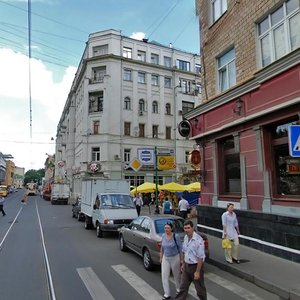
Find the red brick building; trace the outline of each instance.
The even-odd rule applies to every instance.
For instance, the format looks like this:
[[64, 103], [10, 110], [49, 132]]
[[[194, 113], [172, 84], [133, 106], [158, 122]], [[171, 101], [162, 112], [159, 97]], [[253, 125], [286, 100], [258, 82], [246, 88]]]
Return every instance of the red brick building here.
[[199, 144], [202, 157], [202, 203], [215, 206], [223, 206], [229, 201], [234, 201], [238, 208], [296, 216], [300, 216], [300, 158], [290, 156], [288, 141], [288, 125], [300, 123], [300, 19], [299, 0], [253, 0], [249, 1], [235, 0], [196, 0], [200, 23], [202, 67], [202, 90], [203, 104], [185, 115], [190, 122], [192, 130], [191, 137]]

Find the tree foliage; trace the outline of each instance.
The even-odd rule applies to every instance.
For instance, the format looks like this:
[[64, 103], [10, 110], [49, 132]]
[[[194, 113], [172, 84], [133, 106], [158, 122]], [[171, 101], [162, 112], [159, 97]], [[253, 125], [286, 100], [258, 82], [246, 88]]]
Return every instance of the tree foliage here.
[[42, 183], [42, 179], [45, 175], [45, 170], [43, 169], [35, 170], [31, 169], [27, 171], [24, 176], [24, 185], [25, 185], [30, 182], [34, 182], [38, 184], [40, 184]]

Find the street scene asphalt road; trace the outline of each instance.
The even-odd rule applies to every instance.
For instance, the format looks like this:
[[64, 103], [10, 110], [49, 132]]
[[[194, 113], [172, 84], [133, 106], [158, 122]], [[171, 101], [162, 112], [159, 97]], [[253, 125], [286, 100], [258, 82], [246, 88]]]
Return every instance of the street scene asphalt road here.
[[[83, 223], [72, 218], [71, 205], [52, 205], [38, 196], [30, 196], [26, 205], [21, 203], [22, 190], [10, 195], [6, 199], [5, 208], [7, 215], [0, 218], [0, 285], [1, 293], [0, 300], [15, 300], [23, 299], [28, 300], [55, 299], [69, 300], [74, 299], [112, 300], [147, 299], [162, 299], [161, 273], [159, 266], [152, 272], [145, 271], [140, 257], [131, 252], [120, 252], [117, 234], [108, 234], [103, 238], [97, 238], [95, 230], [85, 230]], [[208, 294], [208, 299], [237, 299], [280, 299], [278, 296], [215, 266], [207, 263], [205, 267], [205, 278]], [[191, 285], [188, 299], [197, 299], [194, 287]], [[172, 277], [171, 280], [172, 294], [174, 297], [175, 289]]]

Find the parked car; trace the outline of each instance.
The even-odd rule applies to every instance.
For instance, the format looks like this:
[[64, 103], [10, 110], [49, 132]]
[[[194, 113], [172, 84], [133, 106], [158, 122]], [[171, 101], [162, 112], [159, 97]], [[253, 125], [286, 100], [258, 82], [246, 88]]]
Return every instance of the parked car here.
[[72, 206], [72, 216], [73, 218], [77, 218], [79, 222], [80, 221], [84, 221], [85, 217], [83, 213], [81, 211], [81, 201], [78, 200], [75, 204], [72, 204], [73, 208]]
[[[146, 270], [151, 270], [156, 265], [160, 265], [160, 251], [162, 235], [164, 232], [164, 227], [167, 222], [171, 222], [173, 225], [173, 229], [176, 234], [178, 234], [182, 243], [185, 234], [184, 231], [184, 219], [174, 215], [159, 215], [155, 216], [141, 216], [135, 219], [128, 225], [122, 227], [119, 232], [119, 244], [121, 252], [129, 249], [141, 256], [143, 259], [143, 264]], [[209, 256], [208, 237], [203, 233], [198, 232], [202, 237], [205, 243], [205, 252], [207, 259]]]

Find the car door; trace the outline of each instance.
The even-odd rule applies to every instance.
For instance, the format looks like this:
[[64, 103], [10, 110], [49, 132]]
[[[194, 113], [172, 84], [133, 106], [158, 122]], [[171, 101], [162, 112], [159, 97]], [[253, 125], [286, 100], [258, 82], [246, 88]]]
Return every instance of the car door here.
[[123, 231], [123, 236], [124, 240], [128, 247], [134, 251], [137, 251], [137, 248], [135, 238], [137, 233], [140, 229], [140, 226], [144, 218], [145, 217], [139, 217], [135, 219], [134, 219], [127, 228]]
[[145, 245], [149, 250], [149, 247], [151, 247], [151, 238], [150, 231], [151, 223], [150, 218], [146, 217], [145, 217], [142, 222], [139, 229], [135, 233], [135, 243], [137, 252], [141, 255], [142, 255], [142, 251]]

